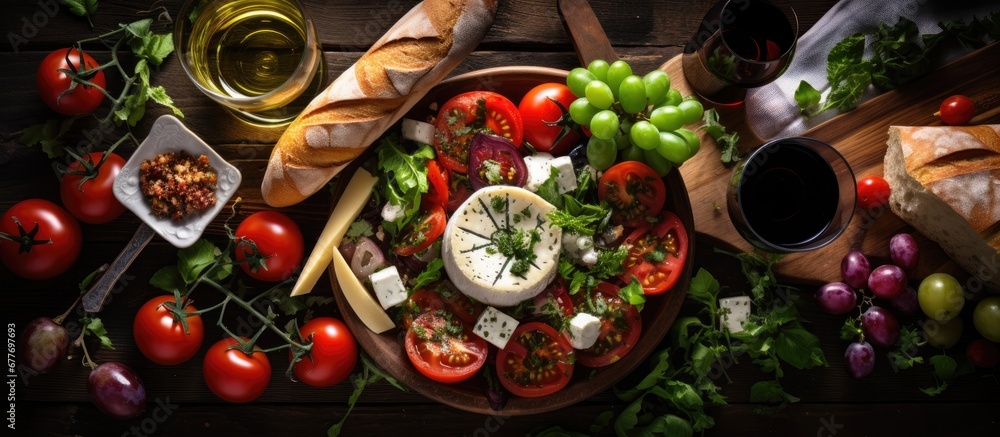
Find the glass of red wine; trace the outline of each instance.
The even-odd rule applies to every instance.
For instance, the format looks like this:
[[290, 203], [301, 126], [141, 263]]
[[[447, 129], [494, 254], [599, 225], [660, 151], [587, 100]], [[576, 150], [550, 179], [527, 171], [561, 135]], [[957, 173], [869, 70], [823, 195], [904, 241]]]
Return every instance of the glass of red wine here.
[[732, 222], [741, 236], [757, 248], [772, 253], [785, 253], [809, 251], [827, 245], [843, 233], [853, 216], [857, 197], [855, 176], [846, 159], [833, 147], [816, 139], [804, 137], [793, 137], [773, 140], [757, 148], [736, 166], [728, 187], [727, 198], [728, 211]]
[[682, 57], [682, 65], [685, 78], [693, 91], [706, 100], [721, 105], [740, 105], [744, 100], [747, 89], [766, 85], [781, 75], [792, 61], [798, 34], [798, 19], [792, 7], [783, 1], [751, 0], [722, 0], [711, 9], [702, 21], [697, 32], [686, 45]]

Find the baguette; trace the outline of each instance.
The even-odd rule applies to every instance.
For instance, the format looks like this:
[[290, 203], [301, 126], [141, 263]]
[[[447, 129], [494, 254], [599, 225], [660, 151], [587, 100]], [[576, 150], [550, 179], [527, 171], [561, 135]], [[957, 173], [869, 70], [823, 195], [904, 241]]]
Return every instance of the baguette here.
[[1000, 184], [1000, 124], [962, 127], [939, 126], [927, 127], [890, 127], [887, 152], [885, 158], [884, 174], [891, 187], [890, 206], [895, 214], [940, 246], [959, 265], [994, 291], [1000, 290]]
[[354, 64], [313, 100], [282, 135], [271, 154], [261, 188], [264, 201], [275, 208], [298, 203], [317, 191], [397, 121], [433, 87], [452, 71], [482, 40], [492, 23], [496, 9], [496, 0], [425, 0], [407, 13]]

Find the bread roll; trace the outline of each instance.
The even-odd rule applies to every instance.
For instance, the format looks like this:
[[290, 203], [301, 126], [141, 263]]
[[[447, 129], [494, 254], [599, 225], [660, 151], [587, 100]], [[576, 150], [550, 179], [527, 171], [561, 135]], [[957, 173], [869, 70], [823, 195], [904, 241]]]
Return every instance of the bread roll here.
[[955, 262], [995, 291], [1000, 290], [1000, 188], [1000, 124], [962, 127], [941, 126], [921, 127], [890, 127], [884, 174], [891, 187], [890, 206], [894, 213], [943, 248]]
[[481, 41], [492, 23], [496, 8], [496, 0], [425, 0], [409, 11], [351, 67], [343, 73], [323, 92], [315, 98], [281, 136], [270, 157], [262, 185], [263, 198], [270, 206], [281, 207], [298, 203], [317, 191], [415, 105], [426, 92], [451, 72]]

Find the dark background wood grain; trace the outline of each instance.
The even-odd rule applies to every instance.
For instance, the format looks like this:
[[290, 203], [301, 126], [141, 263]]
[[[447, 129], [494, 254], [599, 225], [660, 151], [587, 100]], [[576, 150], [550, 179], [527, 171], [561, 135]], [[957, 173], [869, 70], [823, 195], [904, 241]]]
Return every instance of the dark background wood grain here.
[[[137, 420], [111, 423], [87, 401], [86, 370], [76, 361], [63, 362], [52, 373], [19, 380], [17, 388], [17, 429], [36, 435], [119, 435], [134, 428], [140, 433], [162, 435], [318, 435], [345, 413], [350, 384], [320, 390], [286, 380], [283, 375], [288, 357], [271, 354], [274, 373], [269, 390], [250, 405], [223, 404], [203, 384], [199, 357], [176, 367], [157, 366], [140, 355], [131, 338], [131, 319], [138, 307], [155, 293], [146, 283], [155, 270], [174, 261], [176, 249], [156, 238], [127, 273], [128, 286], [114, 296], [101, 315], [117, 348], [98, 352], [98, 360], [119, 360], [131, 366], [144, 378], [150, 401], [149, 411]], [[801, 372], [790, 370], [782, 385], [803, 400], [772, 417], [756, 415], [749, 401], [749, 387], [763, 377], [746, 359], [728, 369], [732, 384], [719, 381], [731, 405], [711, 410], [718, 424], [709, 435], [983, 435], [995, 432], [1000, 410], [1000, 388], [994, 372], [964, 377], [940, 396], [931, 399], [917, 390], [934, 383], [927, 367], [895, 373], [881, 351], [874, 374], [862, 382], [848, 377], [840, 359], [847, 344], [837, 338], [843, 318], [820, 314], [811, 300], [812, 288], [804, 287], [798, 295], [801, 312], [821, 338], [830, 367]], [[40, 151], [20, 147], [12, 139], [23, 127], [54, 116], [35, 95], [34, 78], [37, 65], [47, 52], [142, 17], [179, 11], [181, 1], [137, 2], [103, 0], [94, 18], [95, 30], [88, 29], [86, 22], [62, 9], [15, 51], [6, 38], [0, 44], [0, 132], [5, 138], [0, 150], [0, 211], [33, 196], [58, 201], [58, 183], [50, 162]], [[541, 415], [510, 417], [465, 413], [382, 383], [366, 390], [345, 429], [346, 435], [401, 433], [456, 435], [516, 435], [550, 424], [585, 432], [594, 416], [609, 409], [618, 412], [625, 406], [609, 391], [568, 408]], [[244, 181], [237, 195], [244, 199], [244, 215], [267, 207], [260, 200], [259, 185], [271, 147], [281, 131], [245, 127], [191, 85], [173, 56], [155, 73], [155, 82], [164, 85], [186, 116], [184, 122], [243, 172]], [[596, 1], [591, 3], [618, 54], [638, 71], [647, 71], [676, 56], [712, 1]], [[539, 65], [567, 69], [577, 66], [577, 58], [553, 0], [502, 1], [494, 24], [483, 44], [455, 73], [502, 65]], [[136, 218], [128, 214], [107, 225], [84, 225], [86, 252], [68, 273], [50, 281], [25, 281], [0, 266], [1, 321], [22, 327], [35, 316], [60, 314], [74, 299], [78, 281], [101, 264], [113, 260], [139, 224]], [[416, 1], [379, 1], [343, 0], [334, 2], [304, 1], [320, 32], [329, 80], [345, 69]], [[282, 209], [299, 223], [308, 241], [315, 241], [327, 217], [329, 194], [321, 192], [299, 205]], [[711, 245], [699, 242], [695, 263], [710, 270], [734, 293], [747, 289], [736, 264], [726, 256], [713, 254]], [[0, 16], [0, 31], [21, 34], [24, 22], [42, 11], [36, 1], [11, 1]], [[829, 0], [795, 3], [804, 30], [809, 28], [836, 2]], [[151, 104], [145, 120], [132, 133], [143, 139], [155, 117], [167, 111]], [[207, 234], [221, 245], [223, 216], [214, 221]], [[204, 350], [223, 333], [214, 326], [208, 328]], [[329, 283], [324, 277], [315, 293], [330, 295]], [[333, 304], [316, 309], [319, 314], [337, 315]], [[251, 321], [233, 316], [230, 326], [249, 326]], [[97, 46], [91, 48], [99, 60], [107, 57]], [[971, 323], [966, 324], [966, 341], [974, 335]], [[212, 300], [206, 291], [203, 306]]]

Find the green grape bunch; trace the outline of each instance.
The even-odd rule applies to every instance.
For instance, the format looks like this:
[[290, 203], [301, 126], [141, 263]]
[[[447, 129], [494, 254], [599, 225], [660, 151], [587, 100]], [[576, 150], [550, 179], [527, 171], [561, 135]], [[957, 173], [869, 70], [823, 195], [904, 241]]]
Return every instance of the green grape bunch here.
[[693, 156], [700, 148], [700, 140], [694, 132], [683, 127], [701, 120], [705, 107], [694, 97], [683, 97], [678, 90], [672, 88], [669, 76], [662, 70], [654, 70], [641, 77], [635, 75], [627, 62], [620, 60], [610, 63], [596, 59], [585, 68], [579, 67], [570, 71], [567, 77], [567, 86], [577, 98], [569, 107], [570, 116], [574, 122], [589, 128], [592, 135], [587, 145], [586, 154], [591, 166], [599, 170], [607, 169], [618, 161], [636, 160], [644, 162], [663, 176]]

